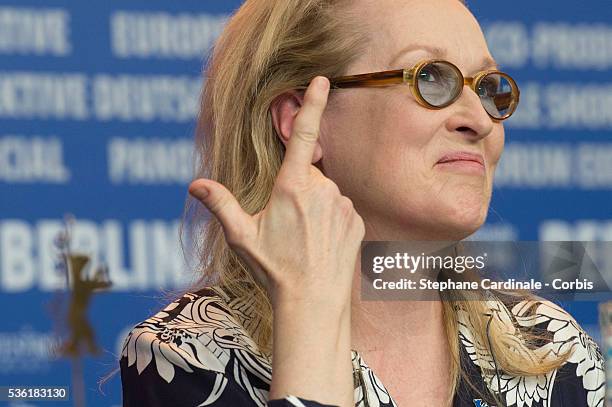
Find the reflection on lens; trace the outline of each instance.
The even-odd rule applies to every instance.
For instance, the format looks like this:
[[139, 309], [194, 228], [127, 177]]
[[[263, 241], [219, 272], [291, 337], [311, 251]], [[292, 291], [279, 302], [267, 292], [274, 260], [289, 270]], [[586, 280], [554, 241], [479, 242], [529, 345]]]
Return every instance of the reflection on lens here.
[[496, 73], [492, 73], [483, 77], [479, 83], [477, 90], [484, 108], [492, 117], [500, 119], [508, 117], [512, 113], [516, 106], [515, 100], [516, 96], [512, 84], [506, 76]]
[[455, 68], [448, 63], [442, 62], [433, 62], [426, 65], [417, 73], [416, 84], [419, 92], [424, 100], [431, 105], [437, 107], [443, 107], [451, 103], [457, 96], [460, 92], [463, 84], [459, 75]]

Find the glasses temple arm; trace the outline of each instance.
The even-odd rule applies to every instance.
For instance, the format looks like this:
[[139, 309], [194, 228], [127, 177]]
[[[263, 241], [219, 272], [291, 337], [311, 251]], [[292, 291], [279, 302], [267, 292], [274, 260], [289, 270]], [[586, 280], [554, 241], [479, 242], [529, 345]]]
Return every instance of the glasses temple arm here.
[[385, 71], [363, 74], [344, 76], [329, 79], [331, 88], [369, 87], [385, 86], [404, 82], [404, 69], [395, 70]]

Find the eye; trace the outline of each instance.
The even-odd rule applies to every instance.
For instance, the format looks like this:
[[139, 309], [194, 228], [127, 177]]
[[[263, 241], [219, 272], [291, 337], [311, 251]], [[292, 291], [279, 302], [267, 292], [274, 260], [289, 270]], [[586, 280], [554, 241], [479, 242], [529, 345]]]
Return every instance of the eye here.
[[440, 82], [441, 76], [440, 72], [439, 71], [435, 66], [428, 66], [420, 71], [419, 76], [419, 81], [430, 82]]
[[426, 102], [433, 106], [442, 106], [448, 103], [456, 97], [461, 90], [462, 81], [457, 69], [454, 65], [444, 61], [434, 61], [424, 66], [418, 73], [416, 84], [420, 94]]
[[500, 82], [496, 75], [488, 75], [481, 80], [478, 87], [478, 91], [480, 96], [495, 96], [499, 90]]

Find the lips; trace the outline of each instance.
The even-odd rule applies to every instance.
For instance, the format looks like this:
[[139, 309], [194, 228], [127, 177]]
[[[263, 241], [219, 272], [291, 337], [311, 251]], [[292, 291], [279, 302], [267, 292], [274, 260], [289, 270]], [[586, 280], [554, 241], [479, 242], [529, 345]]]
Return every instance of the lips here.
[[444, 155], [438, 160], [438, 164], [454, 162], [459, 161], [465, 161], [474, 162], [479, 164], [484, 167], [484, 159], [482, 155], [476, 153], [464, 152], [451, 152], [453, 153], [448, 153]]

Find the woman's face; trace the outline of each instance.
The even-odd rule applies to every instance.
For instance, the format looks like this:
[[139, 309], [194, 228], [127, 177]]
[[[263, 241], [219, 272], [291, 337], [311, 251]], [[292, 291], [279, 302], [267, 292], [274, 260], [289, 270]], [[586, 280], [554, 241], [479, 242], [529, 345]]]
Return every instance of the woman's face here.
[[[494, 172], [503, 149], [504, 131], [502, 124], [493, 122], [483, 108], [477, 95], [467, 85], [458, 100], [448, 107], [438, 110], [430, 110], [418, 104], [407, 84], [381, 88], [358, 88], [333, 91], [322, 120], [320, 138], [323, 155], [318, 164], [325, 174], [337, 183], [342, 193], [351, 199], [366, 225], [366, 240], [459, 240], [473, 233], [485, 220], [491, 194]], [[456, 65], [466, 77], [493, 66], [485, 60], [492, 59], [478, 23], [467, 9], [457, 0], [362, 0], [354, 3], [364, 17], [364, 26], [371, 34], [370, 52], [361, 56], [345, 74], [355, 74], [409, 67], [424, 59], [442, 58]], [[458, 152], [479, 154], [484, 162], [484, 168], [465, 161], [443, 164], [439, 163], [443, 156]], [[437, 48], [446, 55], [436, 55], [431, 48]]]

